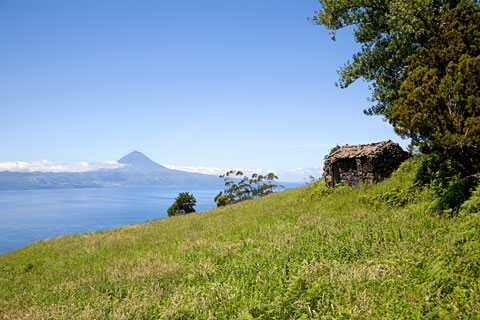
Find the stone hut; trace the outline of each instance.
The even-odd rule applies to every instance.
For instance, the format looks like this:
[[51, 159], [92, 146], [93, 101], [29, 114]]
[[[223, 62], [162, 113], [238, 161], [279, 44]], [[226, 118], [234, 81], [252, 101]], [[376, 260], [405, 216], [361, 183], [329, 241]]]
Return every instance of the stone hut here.
[[409, 157], [408, 153], [401, 148], [397, 143], [388, 140], [377, 143], [351, 146], [348, 145], [341, 147], [326, 157], [324, 164], [325, 185], [328, 187], [333, 187], [337, 185], [345, 185], [356, 186], [362, 184], [380, 180], [389, 177], [393, 171], [397, 169], [401, 163]]

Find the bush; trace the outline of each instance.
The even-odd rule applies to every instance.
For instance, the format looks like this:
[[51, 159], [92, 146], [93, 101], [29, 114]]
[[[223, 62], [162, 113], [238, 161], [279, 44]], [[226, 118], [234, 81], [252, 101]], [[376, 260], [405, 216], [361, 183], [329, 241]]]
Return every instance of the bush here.
[[466, 175], [462, 165], [439, 154], [434, 153], [423, 157], [420, 167], [416, 175], [415, 184], [418, 187], [430, 187], [433, 191], [436, 197], [433, 208], [438, 211], [443, 211], [450, 214], [455, 214], [459, 212], [460, 207], [466, 200], [470, 198], [472, 191], [479, 181], [479, 175]]
[[472, 195], [468, 200], [463, 203], [460, 209], [460, 214], [463, 215], [469, 215], [475, 213], [480, 213], [480, 185], [478, 185]]
[[193, 195], [192, 195], [187, 192], [181, 192], [177, 197], [171, 207], [167, 209], [168, 216], [174, 216], [182, 214], [186, 214], [190, 213], [195, 212], [194, 206], [196, 205], [196, 200]]
[[228, 203], [228, 197], [224, 195], [222, 195], [215, 198], [215, 199], [217, 207], [226, 206]]

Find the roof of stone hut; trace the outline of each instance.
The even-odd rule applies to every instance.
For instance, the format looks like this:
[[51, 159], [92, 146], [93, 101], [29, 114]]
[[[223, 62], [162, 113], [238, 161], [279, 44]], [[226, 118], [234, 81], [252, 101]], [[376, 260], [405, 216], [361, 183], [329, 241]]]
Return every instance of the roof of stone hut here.
[[376, 155], [380, 153], [385, 148], [391, 145], [398, 145], [390, 140], [386, 140], [381, 142], [368, 144], [355, 145], [349, 146], [351, 145], [346, 145], [341, 147], [325, 158], [325, 162], [331, 163], [335, 162], [340, 159], [352, 158], [367, 157], [371, 157]]

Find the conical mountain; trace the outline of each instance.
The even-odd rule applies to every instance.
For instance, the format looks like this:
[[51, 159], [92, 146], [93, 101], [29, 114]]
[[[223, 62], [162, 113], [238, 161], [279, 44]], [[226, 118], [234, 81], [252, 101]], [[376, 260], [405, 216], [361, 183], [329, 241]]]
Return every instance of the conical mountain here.
[[205, 186], [223, 186], [223, 180], [217, 176], [173, 170], [167, 168], [153, 161], [140, 152], [134, 151], [119, 159], [118, 162], [127, 166], [115, 169], [101, 169], [93, 171], [83, 172], [7, 172], [9, 171], [0, 172], [0, 190], [17, 189], [67, 188], [104, 187], [120, 187], [124, 188], [135, 187], [144, 187], [148, 188], [152, 187]]
[[126, 155], [118, 160], [118, 163], [125, 164], [132, 169], [149, 171], [152, 170], [169, 170], [161, 165], [153, 161], [142, 153], [137, 151], [135, 151]]

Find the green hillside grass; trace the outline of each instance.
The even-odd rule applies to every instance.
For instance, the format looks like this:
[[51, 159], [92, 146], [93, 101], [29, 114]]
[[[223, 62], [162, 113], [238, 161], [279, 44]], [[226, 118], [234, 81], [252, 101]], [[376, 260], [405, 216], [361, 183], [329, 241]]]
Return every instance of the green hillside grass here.
[[185, 216], [157, 220], [101, 232], [65, 236], [37, 242], [0, 256], [0, 318], [9, 319], [159, 319], [351, 319], [480, 318], [480, 215], [474, 207], [472, 214], [448, 217], [431, 212], [433, 194], [427, 189], [420, 191], [412, 186], [418, 158], [404, 164], [390, 179], [381, 183], [353, 188], [326, 189], [319, 183], [270, 195], [259, 199]]

